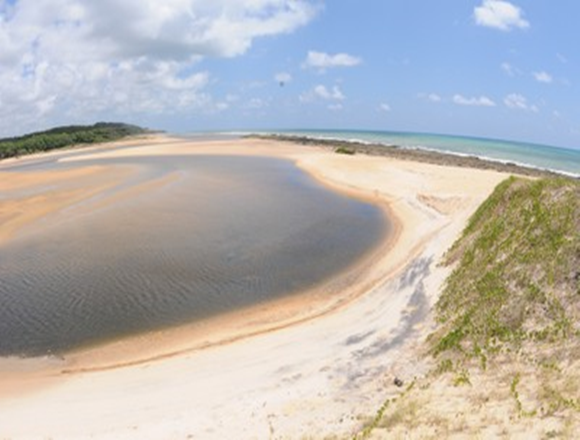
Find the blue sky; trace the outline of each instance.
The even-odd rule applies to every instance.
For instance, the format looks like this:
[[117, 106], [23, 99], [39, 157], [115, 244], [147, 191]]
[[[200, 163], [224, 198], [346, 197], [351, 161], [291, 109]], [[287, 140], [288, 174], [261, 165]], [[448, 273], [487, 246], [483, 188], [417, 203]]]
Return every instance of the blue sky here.
[[138, 0], [102, 0], [98, 2], [75, 0], [0, 0], [0, 137], [60, 124], [93, 122], [99, 120], [121, 120], [172, 131], [302, 128], [362, 129], [414, 131], [502, 138], [580, 148], [580, 61], [578, 53], [580, 2], [569, 0], [550, 2], [543, 0], [450, 0], [445, 2], [372, 0], [309, 1], [305, 0], [215, 0], [168, 0], [161, 2]]

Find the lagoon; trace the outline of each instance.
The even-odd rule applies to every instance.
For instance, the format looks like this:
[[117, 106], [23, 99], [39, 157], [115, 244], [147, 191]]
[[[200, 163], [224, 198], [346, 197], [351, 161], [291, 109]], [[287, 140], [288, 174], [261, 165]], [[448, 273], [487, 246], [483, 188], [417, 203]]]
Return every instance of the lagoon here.
[[[0, 246], [0, 356], [37, 356], [63, 353], [133, 335], [178, 326], [264, 302], [302, 293], [311, 289], [323, 289], [330, 295], [340, 293], [341, 286], [330, 281], [377, 249], [391, 229], [381, 207], [338, 193], [320, 184], [290, 161], [263, 157], [207, 156], [169, 156], [82, 160], [74, 163], [45, 161], [29, 170], [47, 169], [55, 170], [86, 166], [121, 167], [132, 170], [131, 176], [113, 188], [40, 221], [33, 228]], [[5, 199], [19, 194], [2, 194]]]

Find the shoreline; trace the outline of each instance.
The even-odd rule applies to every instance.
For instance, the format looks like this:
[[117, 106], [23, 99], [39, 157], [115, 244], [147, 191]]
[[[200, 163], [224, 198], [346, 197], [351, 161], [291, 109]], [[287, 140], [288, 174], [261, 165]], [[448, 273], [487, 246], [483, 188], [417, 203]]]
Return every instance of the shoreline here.
[[559, 177], [579, 180], [580, 176], [569, 172], [539, 168], [529, 165], [474, 155], [446, 152], [425, 148], [408, 148], [387, 144], [327, 138], [322, 138], [299, 135], [267, 134], [250, 134], [246, 138], [267, 139], [293, 143], [306, 146], [315, 146], [334, 150], [342, 148], [350, 149], [354, 153], [374, 156], [389, 157], [405, 160], [410, 160], [424, 163], [447, 166], [456, 166], [474, 169], [489, 170], [531, 177]]
[[[422, 366], [406, 364], [429, 325], [426, 314], [435, 301], [447, 270], [436, 266], [438, 259], [461, 231], [467, 219], [497, 184], [507, 176], [501, 173], [421, 163], [384, 157], [338, 155], [323, 149], [271, 141], [250, 139], [208, 142], [170, 141], [165, 138], [156, 144], [76, 156], [72, 159], [140, 154], [225, 154], [262, 155], [287, 158], [321, 182], [337, 190], [381, 201], [390, 210], [389, 219], [399, 224], [390, 241], [373, 251], [372, 264], [364, 268], [364, 280], [357, 279], [350, 286], [352, 292], [328, 310], [312, 314], [309, 318], [280, 325], [244, 335], [233, 321], [227, 318], [233, 339], [175, 353], [153, 362], [141, 361], [122, 367], [98, 368], [89, 373], [79, 368], [63, 375], [70, 366], [53, 360], [53, 375], [44, 376], [32, 367], [25, 394], [19, 396], [18, 384], [0, 398], [0, 424], [9, 436], [44, 436], [111, 435], [129, 438], [154, 438], [156, 434], [184, 436], [188, 433], [210, 438], [247, 438], [272, 436], [272, 429], [286, 437], [305, 435], [351, 434], [360, 424], [355, 415], [361, 411], [374, 412], [388, 381], [384, 379], [394, 372], [408, 380]], [[290, 311], [289, 304], [279, 304], [277, 319]], [[304, 311], [305, 299], [293, 298], [295, 309]], [[249, 313], [246, 322], [263, 326], [258, 317]], [[62, 414], [72, 414], [73, 423], [63, 423]], [[32, 417], [39, 418], [34, 427], [24, 423]], [[183, 333], [184, 340], [190, 341], [192, 328]], [[121, 391], [130, 386], [135, 393], [126, 396]], [[262, 317], [277, 308], [275, 304], [268, 310], [261, 309]], [[83, 366], [82, 355], [71, 365]], [[127, 355], [127, 347], [121, 344], [117, 349]], [[350, 390], [346, 399], [343, 394], [344, 386]], [[101, 417], [107, 417], [108, 425], [100, 423]], [[152, 344], [144, 340], [141, 349]]]
[[[88, 347], [76, 349], [62, 355], [65, 364], [61, 366], [59, 374], [66, 375], [105, 371], [149, 364], [208, 349], [225, 346], [257, 336], [276, 332], [294, 326], [304, 324], [345, 308], [381, 280], [375, 280], [372, 274], [372, 262], [382, 254], [388, 253], [396, 240], [398, 227], [393, 219], [389, 218], [393, 226], [394, 232], [387, 235], [382, 241], [344, 271], [322, 281], [318, 285], [306, 290], [205, 318], [191, 323], [141, 333]], [[342, 286], [342, 294], [335, 293]]]

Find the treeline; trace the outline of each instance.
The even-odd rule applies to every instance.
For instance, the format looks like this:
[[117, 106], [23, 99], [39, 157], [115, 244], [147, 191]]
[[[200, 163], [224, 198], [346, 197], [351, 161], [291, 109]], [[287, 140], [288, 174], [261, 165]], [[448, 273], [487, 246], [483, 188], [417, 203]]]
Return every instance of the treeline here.
[[29, 134], [23, 136], [10, 138], [0, 139], [0, 159], [56, 149], [79, 144], [89, 144], [107, 142], [118, 140], [128, 136], [142, 134], [149, 131], [137, 126], [121, 123], [109, 123], [101, 122], [90, 126], [67, 126], [55, 128], [45, 131]]

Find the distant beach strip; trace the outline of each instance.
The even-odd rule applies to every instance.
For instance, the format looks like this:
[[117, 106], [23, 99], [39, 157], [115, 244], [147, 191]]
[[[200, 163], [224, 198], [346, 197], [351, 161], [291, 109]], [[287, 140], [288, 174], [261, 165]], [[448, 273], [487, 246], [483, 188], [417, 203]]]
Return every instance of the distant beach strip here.
[[279, 131], [248, 133], [249, 137], [262, 137], [308, 145], [329, 146], [335, 149], [346, 148], [358, 153], [418, 161], [426, 163], [492, 170], [530, 176], [564, 176], [580, 179], [580, 150], [535, 144], [468, 137], [414, 133], [367, 131], [295, 130]]

